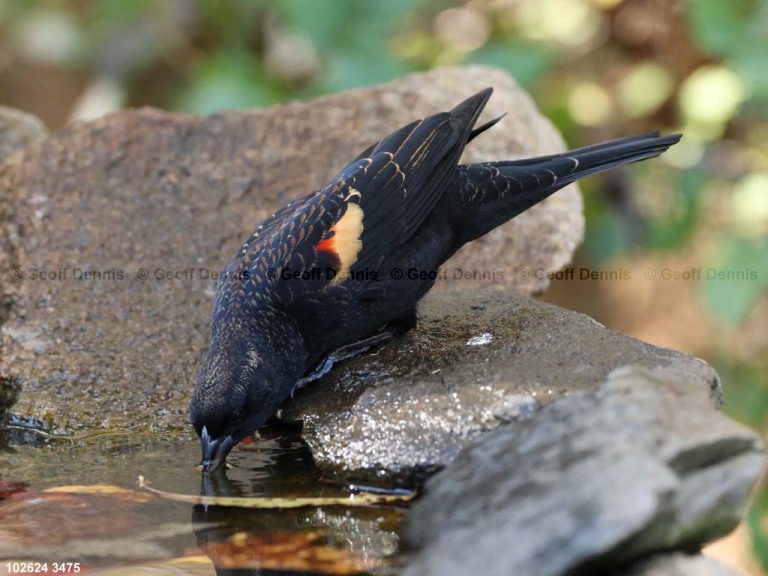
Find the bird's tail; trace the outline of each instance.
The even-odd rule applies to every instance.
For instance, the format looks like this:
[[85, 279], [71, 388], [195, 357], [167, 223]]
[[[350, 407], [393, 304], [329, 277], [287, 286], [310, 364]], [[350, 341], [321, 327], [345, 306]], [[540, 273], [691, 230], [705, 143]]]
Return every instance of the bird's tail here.
[[579, 179], [606, 171], [622, 165], [658, 156], [680, 140], [681, 134], [660, 136], [657, 132], [627, 137], [576, 149], [560, 154], [521, 160], [464, 165], [459, 167], [454, 182], [459, 191], [453, 198], [461, 204], [466, 235], [464, 243], [480, 237], [501, 224], [523, 212], [565, 186]]

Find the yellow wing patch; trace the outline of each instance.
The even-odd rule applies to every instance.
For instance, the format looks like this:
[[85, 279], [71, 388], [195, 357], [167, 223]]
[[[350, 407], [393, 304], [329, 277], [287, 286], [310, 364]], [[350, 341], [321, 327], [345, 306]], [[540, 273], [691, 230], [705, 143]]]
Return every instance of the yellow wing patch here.
[[348, 276], [351, 266], [355, 263], [362, 248], [362, 242], [361, 238], [364, 229], [363, 222], [364, 213], [358, 204], [349, 201], [350, 199], [361, 196], [359, 191], [352, 189], [347, 197], [347, 208], [341, 219], [329, 229], [334, 234], [316, 245], [317, 250], [334, 253], [339, 261], [339, 268], [336, 275], [330, 285], [338, 284]]

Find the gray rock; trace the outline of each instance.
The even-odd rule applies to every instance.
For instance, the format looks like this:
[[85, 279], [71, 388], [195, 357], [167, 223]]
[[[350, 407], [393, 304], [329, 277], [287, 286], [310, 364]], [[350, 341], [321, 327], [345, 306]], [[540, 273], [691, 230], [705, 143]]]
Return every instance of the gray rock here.
[[688, 555], [677, 553], [676, 554], [662, 555], [640, 563], [626, 570], [618, 570], [613, 576], [742, 576], [741, 572], [721, 564], [715, 560], [701, 555]]
[[534, 418], [498, 428], [459, 456], [449, 467], [426, 482], [426, 493], [409, 514], [403, 536], [415, 551], [408, 561], [405, 575], [481, 573], [487, 575], [534, 574], [538, 576], [603, 573], [659, 551], [698, 548], [701, 544], [727, 533], [737, 524], [765, 458], [758, 435], [721, 415], [711, 406], [705, 383], [679, 373], [625, 366], [612, 372], [603, 384], [591, 391], [574, 393], [547, 406]]
[[[4, 359], [2, 377], [23, 384], [15, 411], [44, 419], [56, 431], [150, 423], [155, 430], [186, 426], [188, 398], [208, 340], [215, 276], [261, 220], [279, 206], [322, 185], [370, 143], [415, 118], [452, 107], [463, 98], [489, 85], [497, 88], [485, 117], [509, 113], [500, 126], [472, 143], [465, 160], [502, 159], [557, 152], [564, 146], [549, 122], [538, 114], [530, 99], [505, 72], [471, 66], [414, 74], [391, 84], [267, 109], [225, 113], [203, 118], [144, 109], [121, 112], [96, 121], [72, 125], [8, 160], [0, 169], [0, 239], [5, 257], [0, 292], [14, 303], [3, 332]], [[465, 289], [492, 282], [531, 291], [546, 287], [545, 275], [514, 275], [513, 268], [555, 270], [568, 261], [583, 232], [582, 204], [577, 188], [571, 187], [463, 251], [450, 262], [452, 267], [484, 273], [495, 267], [498, 274], [460, 282]]]
[[[487, 290], [478, 292], [437, 293], [428, 295], [419, 309], [420, 320], [415, 330], [371, 355], [344, 363], [322, 381], [305, 388], [283, 411], [283, 418], [304, 421], [304, 436], [311, 448], [317, 465], [328, 473], [370, 481], [377, 478], [409, 480], [451, 462], [460, 449], [472, 443], [483, 432], [536, 411], [536, 407], [570, 392], [591, 389], [603, 381], [609, 372], [627, 363], [681, 374], [681, 380], [709, 394], [715, 405], [721, 403], [720, 379], [709, 365], [686, 354], [657, 347], [604, 328], [592, 318], [533, 300], [510, 291]], [[493, 337], [486, 345], [467, 345], [473, 338], [487, 333]]]

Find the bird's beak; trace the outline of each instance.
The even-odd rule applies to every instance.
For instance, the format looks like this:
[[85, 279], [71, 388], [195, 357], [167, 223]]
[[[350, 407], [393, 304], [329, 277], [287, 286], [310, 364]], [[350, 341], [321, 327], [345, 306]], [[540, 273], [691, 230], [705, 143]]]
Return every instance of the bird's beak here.
[[225, 437], [212, 439], [204, 426], [201, 432], [202, 459], [201, 463], [204, 473], [211, 473], [224, 463], [228, 454], [237, 443], [231, 434]]

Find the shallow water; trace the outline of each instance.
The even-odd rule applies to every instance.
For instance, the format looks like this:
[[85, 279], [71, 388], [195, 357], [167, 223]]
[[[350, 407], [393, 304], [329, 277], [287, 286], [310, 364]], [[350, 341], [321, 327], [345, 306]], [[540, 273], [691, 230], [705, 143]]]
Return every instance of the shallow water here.
[[[74, 562], [90, 574], [193, 574], [348, 573], [396, 574], [397, 568], [398, 529], [405, 509], [394, 506], [351, 508], [336, 506], [265, 510], [196, 506], [163, 499], [138, 488], [137, 477], [142, 474], [154, 488], [176, 493], [250, 497], [347, 496], [345, 488], [323, 480], [313, 464], [310, 453], [297, 435], [260, 439], [237, 447], [229, 459], [234, 466], [224, 477], [203, 477], [197, 467], [200, 446], [194, 435], [164, 436], [133, 432], [75, 440], [47, 440], [41, 444], [13, 446], [0, 452], [0, 486], [14, 481], [28, 484], [25, 490], [0, 499], [0, 574], [20, 573], [24, 566], [8, 562], [25, 561], [48, 563], [48, 573], [75, 573], [75, 565], [62, 567], [53, 563]], [[48, 492], [43, 490], [69, 485], [90, 486], [97, 484], [121, 487], [131, 491], [103, 494]]]

